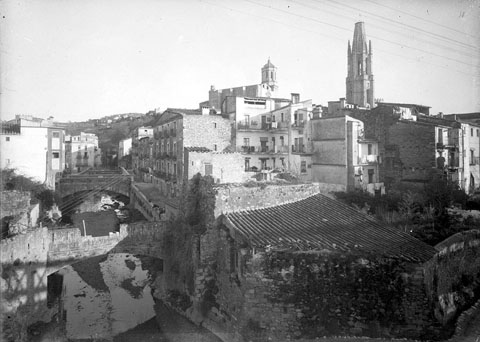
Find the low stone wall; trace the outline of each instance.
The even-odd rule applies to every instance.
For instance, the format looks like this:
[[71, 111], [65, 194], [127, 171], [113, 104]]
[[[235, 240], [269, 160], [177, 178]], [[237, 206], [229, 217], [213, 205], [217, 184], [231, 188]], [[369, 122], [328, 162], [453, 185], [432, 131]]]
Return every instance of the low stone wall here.
[[438, 321], [443, 323], [449, 333], [453, 333], [454, 324], [460, 314], [474, 304], [480, 297], [480, 230], [474, 230], [466, 232], [459, 233], [447, 239], [452, 243], [440, 243], [441, 249], [425, 266], [425, 282], [429, 299], [433, 303], [435, 310], [435, 315]]
[[111, 233], [107, 236], [91, 237], [93, 236], [82, 236], [79, 228], [70, 228], [66, 229], [50, 230], [50, 242], [48, 254], [48, 263], [51, 265], [60, 262], [71, 260], [79, 260], [98, 255], [104, 254], [108, 252], [127, 236], [126, 234], [121, 232]]
[[320, 183], [313, 183], [311, 184], [287, 185], [270, 185], [254, 187], [238, 186], [229, 185], [225, 186], [219, 186], [215, 188], [217, 192], [215, 208], [215, 217], [228, 213], [243, 210], [251, 210], [275, 206], [304, 199], [313, 195], [320, 193], [328, 193], [336, 191], [343, 191], [344, 189], [342, 185]]

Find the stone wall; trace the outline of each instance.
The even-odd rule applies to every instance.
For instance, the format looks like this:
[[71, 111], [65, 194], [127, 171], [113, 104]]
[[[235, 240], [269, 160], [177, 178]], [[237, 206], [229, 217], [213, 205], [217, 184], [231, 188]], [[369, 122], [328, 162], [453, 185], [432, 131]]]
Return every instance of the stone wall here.
[[30, 204], [31, 196], [29, 192], [13, 191], [2, 191], [0, 194], [0, 213], [2, 221], [2, 236], [8, 235], [10, 236], [22, 233], [28, 230], [28, 229], [36, 226], [39, 216], [40, 205], [38, 203], [32, 205]]
[[427, 180], [430, 172], [436, 166], [435, 143], [435, 126], [411, 121], [399, 121], [389, 127], [389, 145], [393, 145], [399, 148], [394, 149], [387, 147], [387, 153], [394, 153], [387, 158], [393, 158], [390, 166], [387, 161], [384, 170], [385, 177], [395, 179], [423, 181]]
[[215, 217], [231, 212], [264, 208], [301, 200], [318, 193], [327, 193], [337, 191], [342, 191], [345, 189], [341, 185], [321, 183], [314, 183], [310, 184], [288, 185], [268, 185], [265, 187], [252, 187], [228, 185], [216, 187], [217, 194], [215, 208]]
[[433, 315], [424, 284], [423, 267], [410, 262], [378, 258], [371, 255], [347, 255], [336, 253], [256, 253], [238, 244], [225, 229], [215, 230], [211, 229], [201, 237], [199, 265], [196, 270], [195, 293], [193, 297], [194, 307], [200, 314], [194, 315], [196, 320], [231, 341], [249, 341], [288, 340], [298, 338], [313, 338], [331, 335], [352, 336], [390, 336], [416, 338], [438, 336], [439, 327]]
[[231, 124], [229, 120], [223, 118], [219, 115], [185, 115], [183, 119], [183, 147], [205, 147], [215, 151], [215, 144], [217, 151], [221, 152], [230, 145], [231, 137]]
[[25, 211], [29, 208], [30, 202], [30, 192], [14, 191], [0, 191], [0, 210], [2, 218], [6, 216], [15, 216]]
[[122, 223], [119, 232], [111, 233], [107, 236], [100, 236], [96, 237], [88, 236], [82, 236], [79, 228], [60, 229], [50, 231], [50, 241], [48, 255], [48, 262], [51, 267], [50, 272], [55, 271], [57, 264], [72, 261], [76, 261], [90, 257], [107, 253], [112, 251], [117, 253], [126, 252], [141, 254], [162, 258], [163, 254], [163, 242], [165, 231], [165, 222], [139, 222], [127, 225]]
[[49, 236], [47, 228], [40, 228], [35, 230], [6, 239], [2, 240], [0, 244], [1, 266], [0, 291], [1, 295], [0, 307], [2, 315], [3, 333], [2, 340], [9, 341], [26, 341], [27, 326], [39, 320], [50, 320], [51, 314], [46, 306], [47, 292], [47, 274], [46, 267], [49, 242]]
[[480, 299], [480, 230], [473, 230], [463, 233], [459, 233], [453, 238], [449, 239], [454, 242], [444, 247], [425, 265], [425, 282], [429, 299], [433, 303], [435, 310], [435, 315], [438, 321], [442, 322], [449, 333], [453, 332], [455, 322], [458, 316]]

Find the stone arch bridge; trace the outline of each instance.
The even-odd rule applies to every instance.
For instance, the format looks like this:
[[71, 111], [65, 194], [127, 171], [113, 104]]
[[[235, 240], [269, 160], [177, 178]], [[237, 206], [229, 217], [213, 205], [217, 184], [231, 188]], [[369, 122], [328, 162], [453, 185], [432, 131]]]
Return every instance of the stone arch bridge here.
[[133, 181], [133, 176], [129, 174], [126, 170], [122, 169], [118, 170], [88, 170], [82, 173], [63, 177], [59, 179], [56, 185], [56, 192], [60, 195], [61, 199], [79, 192], [98, 192], [104, 190], [115, 192], [125, 196], [130, 197], [131, 189], [131, 185]]

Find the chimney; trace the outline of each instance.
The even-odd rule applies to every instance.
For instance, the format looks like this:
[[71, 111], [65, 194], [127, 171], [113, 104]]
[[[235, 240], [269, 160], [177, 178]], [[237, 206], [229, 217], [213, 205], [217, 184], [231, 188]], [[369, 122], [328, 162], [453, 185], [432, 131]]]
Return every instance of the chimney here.
[[300, 94], [298, 93], [291, 93], [291, 100], [293, 104], [295, 104], [300, 102]]
[[312, 119], [318, 119], [322, 117], [322, 106], [320, 105], [318, 105], [314, 107], [312, 111], [313, 116]]

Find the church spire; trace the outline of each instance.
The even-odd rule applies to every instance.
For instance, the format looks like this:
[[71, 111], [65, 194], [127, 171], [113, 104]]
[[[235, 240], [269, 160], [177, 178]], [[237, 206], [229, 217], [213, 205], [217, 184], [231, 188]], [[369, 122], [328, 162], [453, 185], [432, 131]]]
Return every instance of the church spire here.
[[353, 40], [351, 45], [348, 41], [348, 70], [346, 82], [346, 97], [347, 103], [353, 104], [362, 107], [374, 107], [374, 81], [372, 71], [372, 54], [371, 41], [367, 47], [367, 41], [365, 31], [365, 26], [363, 22], [357, 22], [355, 25]]

